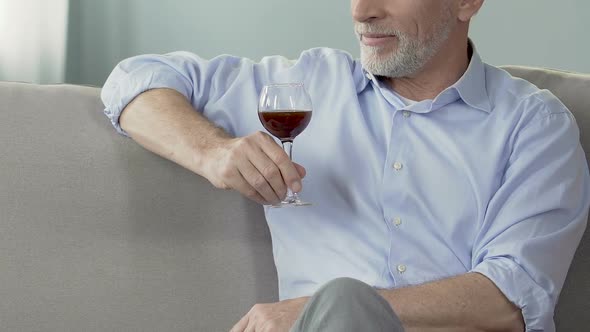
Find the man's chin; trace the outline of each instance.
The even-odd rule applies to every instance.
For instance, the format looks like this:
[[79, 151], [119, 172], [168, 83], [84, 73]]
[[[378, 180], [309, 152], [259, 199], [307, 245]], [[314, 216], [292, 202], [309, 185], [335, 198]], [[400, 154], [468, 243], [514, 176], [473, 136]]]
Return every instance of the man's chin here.
[[376, 77], [395, 78], [404, 77], [409, 75], [406, 70], [393, 63], [388, 63], [388, 61], [378, 61], [374, 58], [367, 59], [365, 58], [361, 58], [361, 64], [364, 70], [369, 73]]
[[384, 68], [389, 61], [389, 58], [384, 56], [376, 56], [373, 54], [369, 55], [361, 55], [361, 63], [365, 69], [374, 75], [379, 76], [384, 76], [382, 72], [384, 70], [380, 70], [377, 68]]
[[375, 63], [372, 63], [362, 62], [362, 66], [365, 71], [376, 77], [387, 77], [388, 75], [381, 70], [379, 70], [378, 66], [375, 65]]

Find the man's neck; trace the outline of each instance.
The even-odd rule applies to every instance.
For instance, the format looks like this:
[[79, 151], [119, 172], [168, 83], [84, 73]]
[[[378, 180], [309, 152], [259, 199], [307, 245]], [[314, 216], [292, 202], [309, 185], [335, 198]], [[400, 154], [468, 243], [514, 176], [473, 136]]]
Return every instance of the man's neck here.
[[455, 42], [450, 40], [441, 49], [425, 66], [420, 72], [410, 77], [394, 78], [386, 78], [385, 81], [389, 87], [405, 98], [418, 101], [433, 99], [444, 90], [458, 81], [468, 68], [471, 51], [469, 45], [464, 38], [457, 38]]

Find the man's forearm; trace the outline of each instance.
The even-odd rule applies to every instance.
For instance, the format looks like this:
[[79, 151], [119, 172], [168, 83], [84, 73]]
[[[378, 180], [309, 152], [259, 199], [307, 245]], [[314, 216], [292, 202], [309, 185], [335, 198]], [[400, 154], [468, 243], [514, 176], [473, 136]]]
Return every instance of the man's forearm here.
[[186, 168], [202, 176], [202, 166], [203, 156], [207, 150], [213, 148], [230, 137], [227, 133], [213, 124], [193, 108], [183, 95], [174, 90], [168, 89], [155, 89], [143, 93], [134, 99], [121, 114], [120, 121], [121, 126], [134, 140], [145, 148]]
[[380, 290], [380, 294], [388, 301], [405, 326], [407, 332], [420, 331], [455, 331], [524, 331], [524, 325], [520, 309], [509, 302], [492, 281], [479, 273], [469, 273], [464, 275], [416, 286], [389, 290]]

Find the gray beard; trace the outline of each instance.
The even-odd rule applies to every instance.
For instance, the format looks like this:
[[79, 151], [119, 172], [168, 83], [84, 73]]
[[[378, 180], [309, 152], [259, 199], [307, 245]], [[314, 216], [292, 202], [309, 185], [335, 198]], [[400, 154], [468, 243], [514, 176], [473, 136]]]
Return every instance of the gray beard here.
[[432, 58], [439, 50], [443, 44], [448, 39], [453, 26], [452, 21], [454, 18], [450, 13], [444, 13], [443, 19], [434, 29], [435, 32], [424, 41], [417, 40], [410, 37], [403, 33], [397, 32], [395, 34], [398, 39], [398, 48], [396, 52], [387, 54], [386, 51], [376, 47], [367, 46], [361, 43], [361, 62], [364, 69], [376, 76], [381, 76], [391, 78], [396, 78], [412, 76], [420, 71]]

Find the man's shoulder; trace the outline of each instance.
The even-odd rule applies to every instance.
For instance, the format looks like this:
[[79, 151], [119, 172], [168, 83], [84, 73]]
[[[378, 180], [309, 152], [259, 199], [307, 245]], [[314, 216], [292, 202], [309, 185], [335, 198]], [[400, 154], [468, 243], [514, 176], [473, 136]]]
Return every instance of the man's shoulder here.
[[318, 47], [305, 50], [300, 53], [298, 57], [294, 57], [283, 55], [268, 55], [263, 57], [258, 61], [251, 58], [229, 54], [221, 54], [211, 58], [205, 58], [198, 54], [186, 51], [178, 51], [158, 56], [159, 55], [148, 54], [134, 57], [133, 59], [149, 59], [156, 57], [177, 59], [178, 62], [188, 62], [197, 63], [202, 62], [231, 64], [236, 65], [240, 64], [253, 65], [275, 66], [290, 67], [300, 64], [306, 64], [322, 62], [327, 63], [344, 63], [352, 66], [360, 62], [354, 58], [349, 52], [342, 50], [324, 47]]
[[304, 80], [309, 82], [316, 81], [322, 81], [343, 82], [352, 80], [357, 87], [363, 78], [362, 67], [359, 61], [354, 59], [352, 55], [346, 51], [329, 48], [313, 48], [301, 52], [297, 59], [290, 59], [284, 56], [269, 56], [262, 58], [258, 64], [254, 64], [255, 70], [268, 76], [274, 77], [268, 80], [274, 81], [283, 79], [298, 80]]
[[277, 62], [292, 66], [303, 64], [309, 65], [310, 64], [318, 65], [343, 64], [351, 66], [355, 66], [357, 62], [351, 54], [346, 51], [337, 49], [322, 47], [312, 48], [301, 52], [298, 58], [294, 59], [279, 55], [267, 56], [261, 59], [260, 63], [264, 64], [277, 63]]
[[315, 58], [331, 60], [331, 59], [338, 60], [343, 60], [351, 62], [355, 61], [352, 55], [348, 52], [344, 50], [330, 48], [322, 47], [313, 48], [306, 50], [301, 53], [302, 56], [307, 56]]
[[504, 69], [487, 64], [485, 65], [486, 77], [486, 86], [489, 97], [495, 111], [504, 112], [519, 112], [530, 117], [534, 117], [552, 114], [568, 112], [567, 108], [553, 93], [548, 90], [540, 88], [528, 81], [514, 76]]

